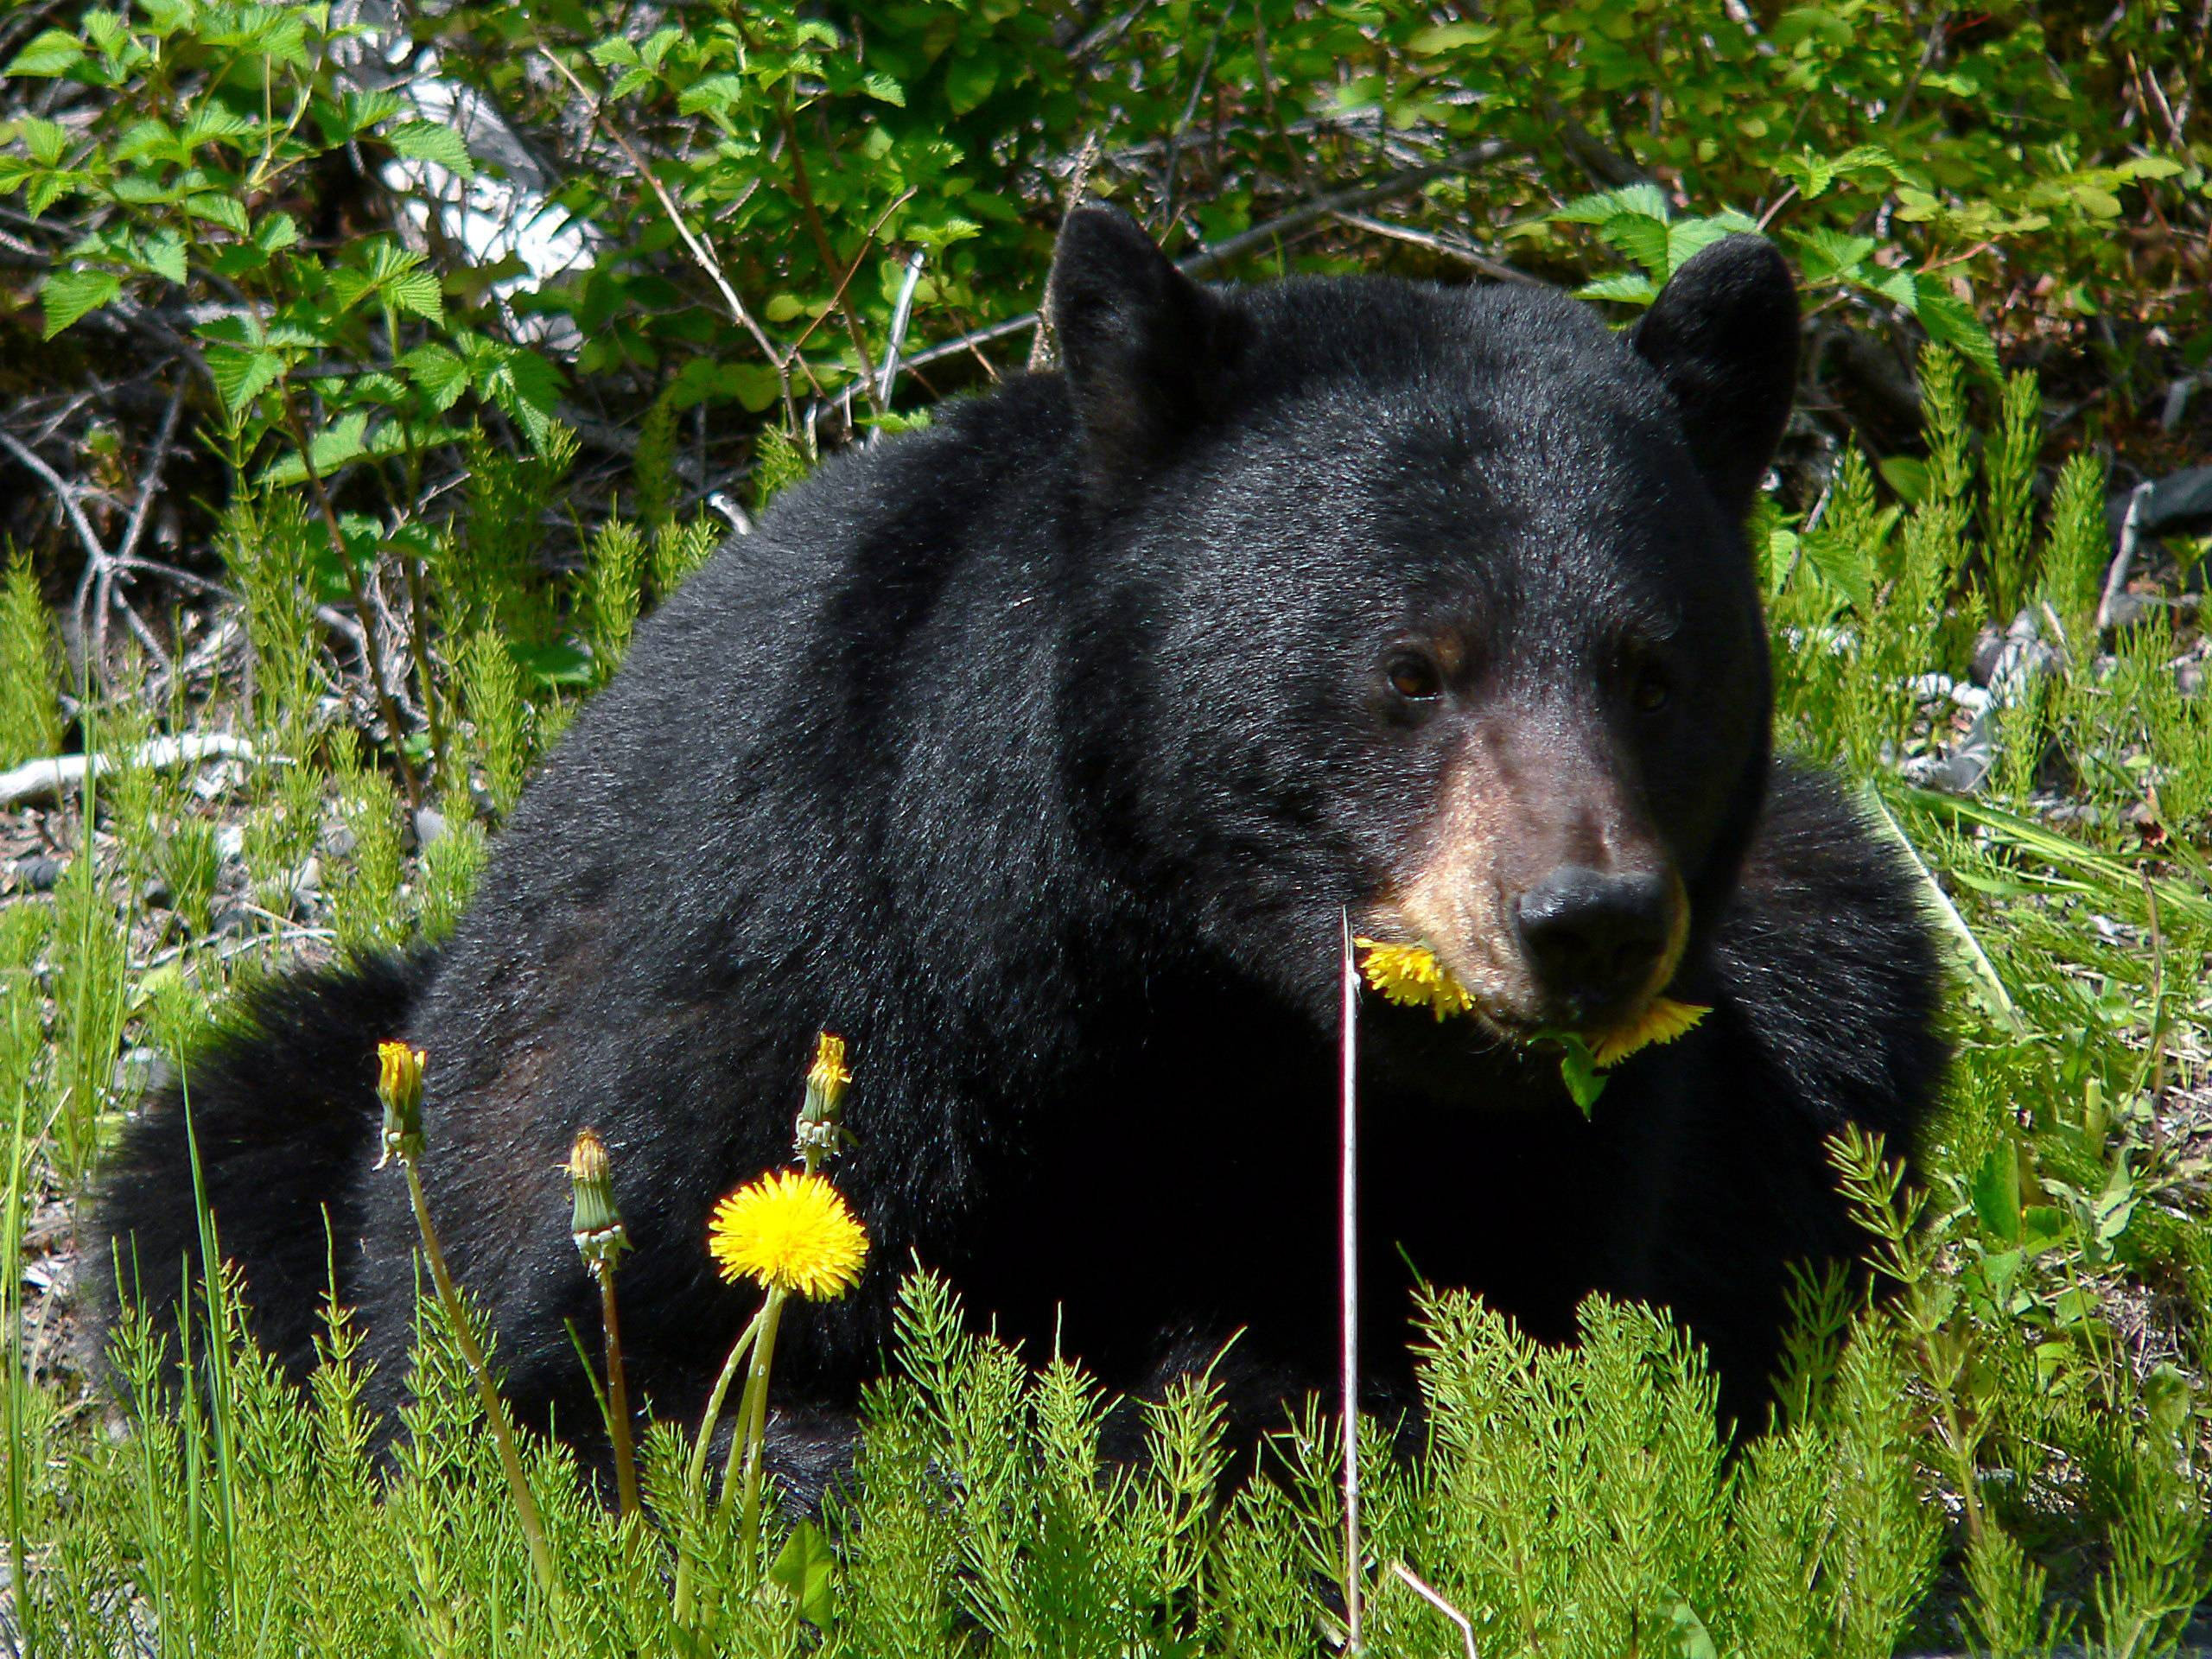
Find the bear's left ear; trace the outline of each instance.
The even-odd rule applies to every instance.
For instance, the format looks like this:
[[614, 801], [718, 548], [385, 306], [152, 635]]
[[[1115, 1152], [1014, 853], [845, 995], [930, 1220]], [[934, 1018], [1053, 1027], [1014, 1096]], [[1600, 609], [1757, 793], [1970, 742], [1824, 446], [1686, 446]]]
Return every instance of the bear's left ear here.
[[1799, 311], [1793, 278], [1779, 253], [1761, 237], [1732, 234], [1705, 247], [1681, 267], [1630, 334], [1634, 347], [1660, 375], [1679, 406], [1686, 440], [1700, 472], [1726, 510], [1737, 518], [1746, 513], [1781, 436], [1793, 401], [1798, 362]]
[[1158, 461], [1175, 443], [1215, 416], [1223, 404], [1223, 379], [1242, 353], [1246, 318], [1235, 306], [1184, 276], [1125, 212], [1103, 203], [1089, 201], [1068, 214], [1058, 238], [1048, 288], [1051, 320], [1096, 475], [1105, 478], [1136, 473]]

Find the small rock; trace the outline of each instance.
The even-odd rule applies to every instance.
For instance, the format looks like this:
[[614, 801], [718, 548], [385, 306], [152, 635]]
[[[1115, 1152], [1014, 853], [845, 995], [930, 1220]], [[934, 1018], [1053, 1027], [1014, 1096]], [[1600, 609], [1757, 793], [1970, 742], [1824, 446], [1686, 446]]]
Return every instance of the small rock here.
[[161, 1090], [171, 1080], [172, 1071], [165, 1057], [156, 1049], [141, 1046], [127, 1049], [118, 1058], [113, 1072], [113, 1087], [118, 1093], [128, 1096]]
[[2177, 690], [2185, 696], [2194, 696], [2201, 694], [2204, 689], [2205, 677], [2205, 664], [2200, 658], [2182, 663], [2176, 671]]
[[244, 852], [245, 831], [243, 824], [228, 824], [219, 829], [216, 837], [216, 848], [219, 857], [226, 861], [241, 859]]
[[311, 894], [319, 890], [322, 877], [322, 868], [319, 857], [310, 855], [295, 874], [293, 884], [296, 892], [303, 894]]
[[212, 932], [218, 938], [242, 937], [252, 931], [257, 919], [251, 912], [241, 906], [232, 905], [217, 909], [213, 918]]
[[15, 882], [19, 890], [34, 893], [49, 892], [56, 886], [65, 868], [63, 861], [47, 855], [33, 855], [17, 861], [15, 868]]
[[168, 908], [172, 903], [172, 893], [167, 880], [159, 876], [153, 876], [146, 881], [142, 890], [142, 900], [149, 908]]
[[357, 838], [353, 830], [343, 822], [329, 823], [323, 830], [321, 839], [324, 849], [334, 857], [342, 859], [352, 856], [357, 844]]
[[418, 847], [427, 847], [445, 833], [446, 823], [443, 814], [433, 807], [423, 806], [416, 810], [413, 820], [416, 840]]

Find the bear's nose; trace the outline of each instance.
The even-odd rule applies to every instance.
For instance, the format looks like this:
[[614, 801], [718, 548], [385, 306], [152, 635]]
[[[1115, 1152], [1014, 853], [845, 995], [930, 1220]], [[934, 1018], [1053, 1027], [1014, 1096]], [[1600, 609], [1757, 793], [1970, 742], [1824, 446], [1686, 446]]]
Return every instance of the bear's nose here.
[[1610, 1012], [1643, 990], [1668, 944], [1670, 920], [1668, 883], [1659, 874], [1606, 874], [1586, 868], [1567, 865], [1556, 870], [1516, 899], [1516, 919], [1526, 952], [1546, 993], [1567, 1003], [1580, 1019]]

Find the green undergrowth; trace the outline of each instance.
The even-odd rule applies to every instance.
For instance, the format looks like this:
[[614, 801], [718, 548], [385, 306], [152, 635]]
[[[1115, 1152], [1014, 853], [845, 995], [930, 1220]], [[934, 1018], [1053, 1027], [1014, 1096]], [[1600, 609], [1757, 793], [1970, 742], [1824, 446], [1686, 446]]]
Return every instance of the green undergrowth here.
[[[2039, 500], [2033, 382], [1998, 382], [1929, 355], [1926, 465], [1879, 467], [1848, 451], [1805, 512], [1764, 506], [1753, 525], [1771, 607], [1782, 741], [1865, 783], [1867, 814], [1916, 866], [1952, 967], [1955, 1075], [1907, 1180], [1896, 1147], [1835, 1147], [1886, 1300], [1872, 1309], [1840, 1279], [1806, 1281], [1770, 1433], [1728, 1456], [1701, 1357], [1657, 1313], [1593, 1300], [1577, 1349], [1542, 1349], [1448, 1288], [1427, 1307], [1423, 1451], [1392, 1456], [1392, 1425], [1366, 1431], [1364, 1641], [1374, 1654], [1463, 1652], [1454, 1608], [1485, 1656], [2169, 1651], [2212, 1581], [2206, 1375], [2212, 1344], [2203, 957], [2211, 931], [2212, 732], [2176, 668], [2194, 652], [2195, 613], [2163, 603], [2101, 631], [2104, 480], [2078, 455]], [[543, 520], [560, 484], [557, 435], [545, 461], [479, 454], [465, 512], [423, 547], [423, 601], [444, 624], [394, 672], [424, 715], [410, 778], [356, 728], [374, 723], [342, 638], [315, 626], [315, 519], [293, 491], [248, 493], [229, 511], [224, 546], [249, 652], [213, 692], [84, 704], [79, 729], [118, 764], [83, 798], [58, 881], [0, 907], [0, 1130], [8, 1139], [4, 1506], [15, 1626], [37, 1651], [1321, 1654], [1342, 1642], [1338, 1427], [1316, 1408], [1265, 1438], [1254, 1479], [1202, 1381], [1151, 1407], [1116, 1407], [1073, 1367], [1017, 1357], [963, 1323], [949, 1287], [924, 1275], [906, 1286], [893, 1374], [872, 1394], [856, 1482], [810, 1528], [785, 1514], [753, 1563], [685, 1491], [683, 1424], [657, 1426], [641, 1446], [647, 1512], [618, 1523], [559, 1445], [531, 1440], [527, 1456], [558, 1587], [537, 1583], [481, 1412], [435, 1300], [425, 1303], [408, 1416], [387, 1465], [372, 1452], [353, 1333], [338, 1316], [311, 1389], [290, 1389], [241, 1337], [226, 1294], [207, 1300], [183, 1395], [138, 1389], [116, 1425], [53, 1351], [49, 1300], [25, 1276], [36, 1214], [81, 1192], [152, 1065], [180, 1061], [242, 987], [302, 956], [391, 945], [449, 928], [529, 768], [619, 660], [635, 621], [712, 550], [712, 532], [654, 516], [668, 480], [640, 475], [640, 514], [594, 530], [583, 568], [549, 572], [512, 526]], [[42, 645], [0, 663], [8, 742], [50, 746], [58, 659]], [[156, 766], [149, 740], [221, 731], [251, 744], [251, 757]], [[1992, 626], [2018, 640], [1987, 707], [1967, 672]], [[10, 640], [47, 638], [35, 590], [11, 575], [0, 618]], [[1151, 1454], [1132, 1464], [1100, 1456], [1115, 1410], [1136, 1413]], [[157, 1371], [156, 1339], [130, 1325], [117, 1353], [126, 1376]], [[669, 1592], [678, 1554], [697, 1564], [694, 1618], [679, 1629]]]

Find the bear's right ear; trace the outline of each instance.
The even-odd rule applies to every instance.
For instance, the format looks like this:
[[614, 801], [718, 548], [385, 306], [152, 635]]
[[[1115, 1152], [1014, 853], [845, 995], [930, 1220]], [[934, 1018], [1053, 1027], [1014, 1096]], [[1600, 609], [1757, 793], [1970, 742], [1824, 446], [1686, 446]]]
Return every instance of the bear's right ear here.
[[1699, 470], [1725, 509], [1739, 518], [1747, 512], [1786, 425], [1796, 388], [1799, 345], [1799, 308], [1792, 274], [1774, 246], [1758, 236], [1726, 236], [1697, 252], [1678, 270], [1630, 335], [1634, 347], [1658, 372], [1675, 401], [1688, 443]]
[[1088, 202], [1069, 213], [1058, 236], [1047, 289], [1051, 321], [1083, 430], [1094, 477], [1129, 476], [1157, 462], [1180, 440], [1211, 418], [1223, 405], [1222, 379], [1242, 353], [1245, 319], [1236, 308], [1182, 274], [1125, 212], [1103, 203]]

